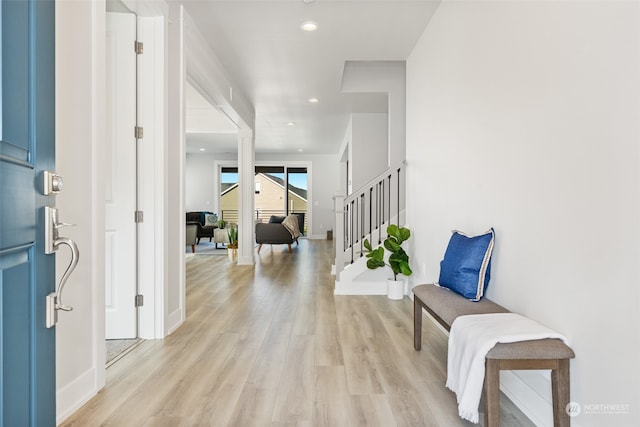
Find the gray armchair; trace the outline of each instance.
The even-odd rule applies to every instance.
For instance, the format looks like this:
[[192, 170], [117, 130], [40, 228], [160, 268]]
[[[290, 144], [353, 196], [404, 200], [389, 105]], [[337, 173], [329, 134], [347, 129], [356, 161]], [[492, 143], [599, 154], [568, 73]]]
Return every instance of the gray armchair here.
[[197, 238], [197, 234], [198, 230], [197, 224], [186, 224], [186, 234], [185, 232], [186, 240], [185, 238], [187, 246], [191, 246], [192, 252], [193, 253], [195, 253], [195, 247]]
[[195, 224], [197, 227], [197, 244], [199, 244], [202, 237], [209, 238], [210, 243], [214, 235], [214, 230], [218, 227], [214, 225], [206, 225], [206, 221], [205, 216], [208, 214], [213, 214], [212, 212], [200, 211], [196, 211], [192, 212], [186, 212], [186, 220], [187, 224]]

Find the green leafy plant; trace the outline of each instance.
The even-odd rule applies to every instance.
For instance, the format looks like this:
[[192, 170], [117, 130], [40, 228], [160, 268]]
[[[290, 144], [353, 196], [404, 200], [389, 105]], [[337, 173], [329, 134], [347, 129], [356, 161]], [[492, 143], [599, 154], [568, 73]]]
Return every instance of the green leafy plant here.
[[[409, 277], [412, 273], [409, 263], [409, 256], [400, 245], [411, 237], [411, 233], [408, 228], [390, 224], [387, 228], [387, 238], [384, 240], [383, 245], [373, 249], [367, 238], [363, 243], [367, 259], [367, 267], [370, 269], [376, 269], [380, 267], [389, 266], [393, 272], [394, 276], [394, 280], [397, 280], [397, 275], [402, 274]], [[384, 261], [385, 249], [390, 252], [387, 262]]]
[[228, 230], [228, 238], [229, 242], [228, 247], [231, 248], [237, 248], [238, 244], [238, 231], [236, 226], [232, 225]]
[[223, 229], [226, 228], [227, 224], [227, 221], [226, 221], [222, 219], [218, 220], [216, 224], [219, 229]]

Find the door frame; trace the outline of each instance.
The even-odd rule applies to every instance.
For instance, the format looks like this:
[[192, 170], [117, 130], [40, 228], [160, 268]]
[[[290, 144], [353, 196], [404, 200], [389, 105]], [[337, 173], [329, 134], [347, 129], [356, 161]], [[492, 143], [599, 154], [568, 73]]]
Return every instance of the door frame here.
[[[77, 306], [73, 313], [82, 319], [74, 324], [62, 321], [58, 328], [58, 338], [57, 369], [60, 380], [57, 385], [57, 422], [61, 423], [102, 389], [106, 382], [104, 324], [105, 319], [104, 308], [104, 176], [103, 171], [105, 115], [104, 95], [105, 21], [105, 2], [87, 2], [56, 2], [56, 90], [66, 95], [58, 97], [56, 105], [56, 130], [58, 157], [62, 175], [68, 178], [68, 192], [58, 196], [58, 205], [65, 215], [62, 219], [79, 225], [68, 230], [77, 240], [82, 252], [80, 262], [66, 289], [68, 302]], [[182, 254], [184, 250], [178, 243], [178, 226], [168, 226], [167, 211], [183, 211], [183, 205], [174, 204], [181, 196], [168, 194], [166, 178], [167, 162], [172, 158], [167, 155], [167, 129], [174, 127], [174, 112], [167, 110], [175, 94], [166, 88], [167, 70], [165, 55], [167, 42], [172, 43], [168, 20], [175, 11], [171, 6], [166, 14], [156, 13], [157, 18], [143, 18], [147, 28], [149, 40], [145, 47], [147, 73], [144, 82], [154, 85], [142, 99], [144, 113], [151, 116], [144, 129], [146, 142], [143, 146], [141, 156], [146, 161], [142, 191], [149, 198], [143, 200], [145, 216], [141, 232], [142, 257], [139, 261], [142, 275], [141, 290], [145, 299], [140, 321], [140, 337], [154, 339], [163, 338], [180, 325], [167, 322], [168, 263], [185, 266], [181, 259], [170, 256], [173, 252]], [[182, 31], [182, 20], [174, 17], [172, 26]], [[183, 56], [182, 37], [174, 54]], [[184, 280], [179, 292], [184, 292]], [[58, 264], [58, 271], [66, 266]]]
[[[138, 208], [144, 212], [143, 222], [138, 224], [138, 290], [144, 297], [144, 305], [138, 309], [138, 334], [141, 339], [161, 339], [170, 333], [164, 324], [176, 326], [165, 318], [165, 279], [167, 272], [163, 266], [165, 262], [166, 244], [164, 226], [167, 220], [165, 209], [166, 196], [165, 171], [165, 160], [167, 156], [165, 150], [166, 130], [164, 124], [166, 103], [164, 99], [165, 63], [165, 17], [143, 17], [137, 16], [138, 39], [144, 43], [144, 53], [138, 56], [138, 124], [144, 128], [144, 136], [138, 144]], [[183, 281], [180, 289], [185, 289]]]

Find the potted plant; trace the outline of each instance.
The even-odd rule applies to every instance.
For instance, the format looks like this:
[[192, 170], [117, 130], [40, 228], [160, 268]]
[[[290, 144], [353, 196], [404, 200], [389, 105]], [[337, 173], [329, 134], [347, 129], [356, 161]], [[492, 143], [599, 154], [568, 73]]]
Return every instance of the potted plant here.
[[227, 225], [227, 221], [221, 219], [219, 220], [218, 220], [216, 224], [219, 229], [225, 229]]
[[238, 231], [236, 225], [232, 225], [228, 230], [228, 239], [229, 243], [227, 245], [228, 255], [232, 262], [237, 262], [238, 235]]
[[[412, 273], [409, 263], [409, 257], [401, 246], [404, 242], [410, 238], [411, 234], [410, 230], [405, 227], [399, 227], [394, 224], [390, 224], [387, 228], [387, 238], [384, 240], [383, 245], [373, 249], [367, 238], [363, 243], [367, 259], [367, 267], [370, 269], [376, 269], [380, 267], [389, 266], [393, 273], [393, 279], [387, 279], [387, 296], [391, 299], [404, 299], [404, 281], [397, 278], [398, 274], [402, 274], [409, 277]], [[386, 263], [385, 261], [385, 249], [390, 252]]]

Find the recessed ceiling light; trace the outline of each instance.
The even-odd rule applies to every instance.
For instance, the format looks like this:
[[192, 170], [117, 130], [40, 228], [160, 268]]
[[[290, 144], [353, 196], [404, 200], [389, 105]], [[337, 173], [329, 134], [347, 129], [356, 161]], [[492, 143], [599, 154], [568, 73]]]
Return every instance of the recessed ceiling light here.
[[307, 100], [309, 101], [307, 102], [312, 103], [317, 103], [320, 101], [316, 98], [314, 97]]
[[292, 127], [296, 125], [295, 122], [288, 122], [287, 125], [288, 126]]
[[316, 0], [303, 0], [304, 3], [311, 3], [315, 1]]
[[296, 151], [300, 152], [303, 152], [303, 149], [299, 149]]
[[316, 22], [310, 21], [306, 21], [301, 24], [300, 23], [300, 28], [305, 31], [310, 32], [315, 31], [318, 29], [318, 25]]
[[201, 148], [198, 150], [202, 151], [206, 151], [206, 149], [205, 148]]

